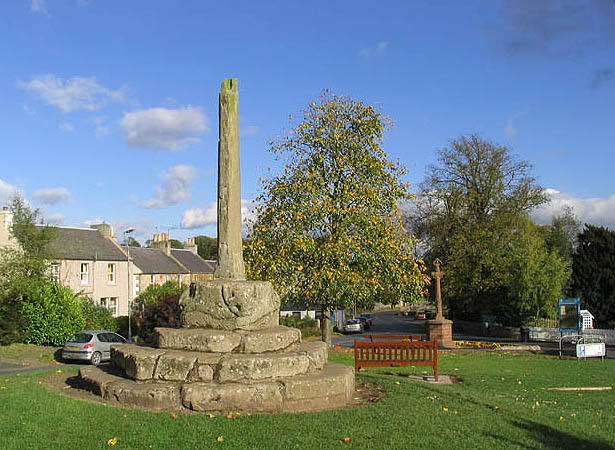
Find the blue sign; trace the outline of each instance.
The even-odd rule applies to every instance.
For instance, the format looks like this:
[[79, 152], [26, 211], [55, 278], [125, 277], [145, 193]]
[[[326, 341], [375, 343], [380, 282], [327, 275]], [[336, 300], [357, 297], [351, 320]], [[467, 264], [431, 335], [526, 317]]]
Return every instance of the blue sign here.
[[575, 332], [580, 333], [582, 326], [582, 317], [580, 313], [580, 298], [569, 298], [565, 299], [559, 299], [558, 304], [558, 308], [559, 328], [560, 332]]

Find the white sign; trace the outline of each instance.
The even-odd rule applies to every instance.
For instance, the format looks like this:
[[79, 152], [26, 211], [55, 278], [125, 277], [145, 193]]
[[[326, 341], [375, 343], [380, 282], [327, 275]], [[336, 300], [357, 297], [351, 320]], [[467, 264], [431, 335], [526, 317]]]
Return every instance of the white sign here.
[[606, 353], [605, 352], [605, 343], [590, 343], [586, 344], [576, 344], [576, 355], [578, 358], [583, 357], [604, 357]]

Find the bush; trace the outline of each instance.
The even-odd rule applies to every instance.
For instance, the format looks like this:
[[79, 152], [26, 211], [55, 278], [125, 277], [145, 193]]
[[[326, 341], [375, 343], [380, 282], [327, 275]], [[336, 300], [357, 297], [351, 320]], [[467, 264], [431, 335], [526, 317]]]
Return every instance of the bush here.
[[166, 295], [181, 295], [185, 289], [177, 283], [172, 281], [168, 281], [162, 285], [154, 284], [149, 285], [146, 289], [135, 298], [133, 304], [133, 310], [137, 312], [143, 312], [144, 308], [149, 305], [157, 305]]
[[9, 345], [15, 343], [22, 342], [26, 336], [23, 334], [26, 327], [26, 322], [21, 313], [21, 302], [14, 299], [5, 299], [0, 305], [0, 345]]
[[304, 339], [313, 336], [317, 336], [321, 335], [321, 331], [319, 327], [316, 326], [316, 321], [309, 317], [302, 319], [297, 318], [293, 316], [284, 316], [280, 318], [280, 324], [288, 327], [300, 329], [302, 338]]
[[181, 325], [181, 307], [179, 302], [180, 294], [167, 294], [156, 304], [145, 306], [143, 312], [138, 313], [135, 321], [137, 335], [146, 342], [155, 344], [156, 336], [153, 328], [160, 327], [179, 328]]
[[52, 282], [43, 282], [31, 287], [22, 302], [21, 313], [26, 323], [24, 343], [58, 346], [63, 345], [72, 334], [83, 329], [86, 323], [84, 312], [84, 305], [85, 299], [78, 296], [68, 288]]
[[117, 323], [110, 310], [102, 306], [96, 304], [88, 298], [83, 303], [83, 310], [85, 321], [85, 329], [92, 330], [107, 330], [116, 332], [119, 328]]

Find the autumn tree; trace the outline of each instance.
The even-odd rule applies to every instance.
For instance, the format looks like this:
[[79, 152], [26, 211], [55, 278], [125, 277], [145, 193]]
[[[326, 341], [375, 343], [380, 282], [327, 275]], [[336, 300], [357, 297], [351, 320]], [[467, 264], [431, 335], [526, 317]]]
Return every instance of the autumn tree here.
[[517, 159], [508, 148], [482, 139], [475, 135], [458, 137], [450, 145], [438, 151], [437, 163], [428, 167], [425, 180], [408, 216], [408, 221], [427, 247], [426, 259], [441, 258], [447, 270], [446, 282], [442, 285], [450, 308], [458, 316], [474, 317], [482, 312], [492, 313], [508, 300], [507, 283], [511, 268], [511, 243], [515, 241], [515, 234], [520, 222], [531, 209], [548, 201], [544, 191], [530, 174], [531, 166], [528, 162]]
[[383, 134], [390, 121], [373, 107], [346, 97], [324, 93], [317, 101], [310, 104], [301, 122], [290, 130], [287, 136], [270, 143], [270, 150], [279, 158], [286, 157], [286, 164], [282, 173], [263, 181], [263, 191], [257, 199], [256, 217], [245, 245], [245, 254], [249, 277], [270, 280], [285, 301], [323, 307], [323, 339], [330, 343], [329, 317], [331, 310], [348, 307], [370, 308], [376, 302], [393, 304], [401, 300], [409, 301], [421, 297], [428, 282], [422, 261], [415, 257], [414, 249], [416, 240], [404, 230], [398, 204], [409, 197], [408, 185], [400, 181], [405, 170], [398, 163], [390, 161], [381, 146]]

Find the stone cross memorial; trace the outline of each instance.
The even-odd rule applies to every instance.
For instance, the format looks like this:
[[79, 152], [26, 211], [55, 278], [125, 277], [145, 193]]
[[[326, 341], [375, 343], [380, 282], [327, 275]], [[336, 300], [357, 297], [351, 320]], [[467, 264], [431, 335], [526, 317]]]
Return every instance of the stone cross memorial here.
[[328, 363], [328, 347], [322, 341], [302, 342], [300, 330], [279, 325], [280, 300], [270, 282], [246, 280], [242, 249], [241, 195], [240, 181], [238, 92], [236, 79], [223, 80], [219, 98], [218, 193], [218, 263], [214, 279], [194, 284], [180, 297], [182, 328], [156, 328], [157, 347], [130, 345], [113, 346], [111, 350], [112, 370], [108, 373], [94, 366], [80, 369], [80, 377], [107, 401], [125, 406], [135, 406], [164, 410], [277, 412], [282, 411], [309, 411], [345, 407], [354, 397], [354, 372], [351, 367]]
[[444, 318], [441, 291], [441, 281], [445, 273], [441, 268], [442, 264], [440, 260], [438, 259], [434, 260], [435, 271], [431, 273], [435, 280], [436, 286], [436, 290], [435, 294], [436, 300], [436, 319], [427, 322], [429, 340], [438, 340], [438, 347], [451, 348], [455, 347], [452, 338], [452, 326], [453, 322]]

